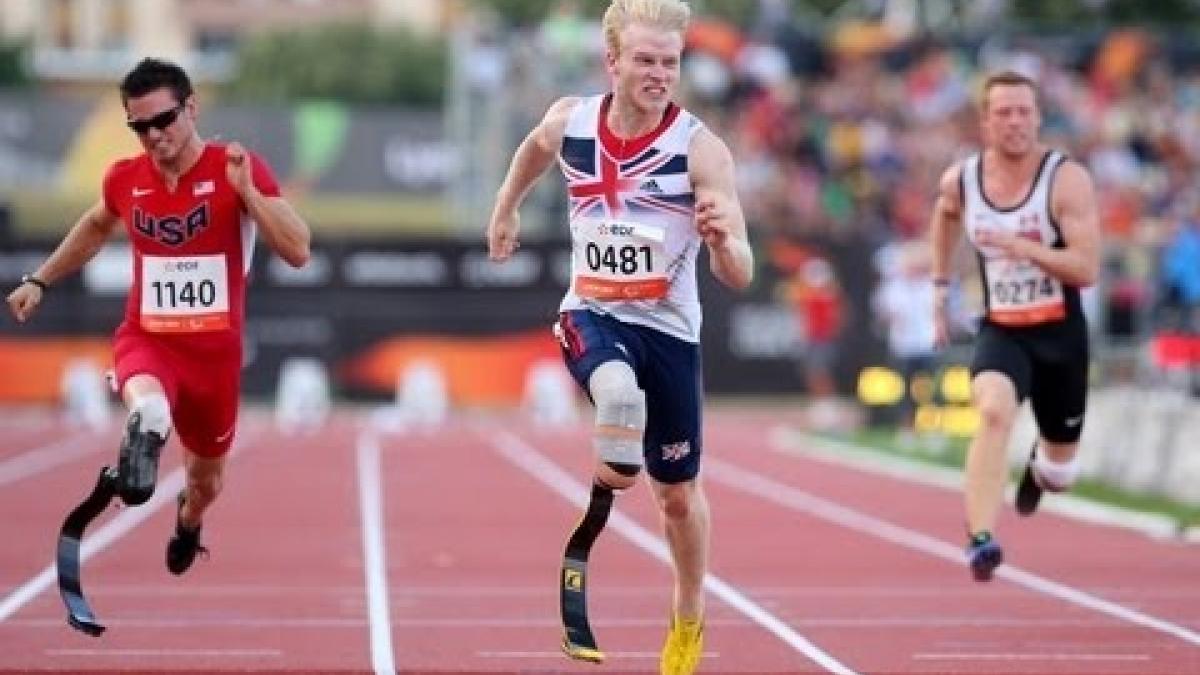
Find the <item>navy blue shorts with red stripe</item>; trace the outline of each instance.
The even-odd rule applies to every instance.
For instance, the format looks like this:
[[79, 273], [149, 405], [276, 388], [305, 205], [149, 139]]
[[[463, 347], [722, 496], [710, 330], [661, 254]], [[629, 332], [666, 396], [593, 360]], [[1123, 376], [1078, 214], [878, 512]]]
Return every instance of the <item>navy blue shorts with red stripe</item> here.
[[566, 366], [578, 384], [588, 393], [587, 383], [593, 371], [601, 364], [613, 360], [623, 361], [631, 366], [646, 397], [648, 414], [643, 446], [647, 472], [657, 481], [669, 484], [681, 483], [695, 478], [698, 473], [702, 451], [701, 433], [703, 396], [700, 346], [651, 328], [621, 321], [610, 316], [587, 310], [573, 310], [560, 313], [558, 325]]

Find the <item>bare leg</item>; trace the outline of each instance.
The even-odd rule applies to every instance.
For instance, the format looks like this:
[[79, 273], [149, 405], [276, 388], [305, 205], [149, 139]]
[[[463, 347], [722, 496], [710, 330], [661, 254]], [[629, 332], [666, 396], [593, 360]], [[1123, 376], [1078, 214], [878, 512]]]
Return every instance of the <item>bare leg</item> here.
[[1007, 460], [1007, 446], [1018, 409], [1015, 387], [1009, 378], [995, 371], [985, 371], [975, 377], [973, 383], [974, 402], [980, 414], [980, 426], [968, 449], [965, 470], [965, 502], [968, 528], [971, 534], [993, 531], [1008, 477]]
[[217, 498], [223, 485], [224, 456], [212, 458], [199, 456], [185, 448], [184, 459], [186, 474], [185, 500], [180, 512], [180, 520], [185, 528], [194, 529], [200, 525], [205, 511]]
[[703, 616], [704, 608], [703, 580], [707, 570], [710, 539], [710, 517], [708, 503], [698, 479], [678, 484], [663, 484], [652, 480], [653, 489], [662, 514], [665, 533], [673, 558], [675, 574], [674, 608], [677, 616], [689, 619], [697, 619]]

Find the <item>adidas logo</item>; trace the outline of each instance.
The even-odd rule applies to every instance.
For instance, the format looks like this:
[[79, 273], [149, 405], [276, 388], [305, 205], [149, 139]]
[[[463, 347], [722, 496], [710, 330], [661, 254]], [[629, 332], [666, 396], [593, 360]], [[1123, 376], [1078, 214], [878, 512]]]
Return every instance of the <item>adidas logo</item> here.
[[650, 179], [645, 181], [640, 185], [639, 189], [644, 192], [657, 193], [662, 194], [662, 190], [654, 179]]

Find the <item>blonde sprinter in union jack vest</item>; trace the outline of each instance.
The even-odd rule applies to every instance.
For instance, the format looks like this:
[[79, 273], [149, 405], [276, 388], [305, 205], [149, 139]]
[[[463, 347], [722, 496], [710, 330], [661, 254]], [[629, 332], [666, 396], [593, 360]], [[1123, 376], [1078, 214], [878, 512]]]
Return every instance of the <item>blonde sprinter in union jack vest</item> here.
[[[692, 673], [702, 652], [703, 582], [709, 550], [709, 510], [700, 482], [702, 382], [699, 340], [701, 319], [695, 268], [700, 247], [707, 247], [710, 270], [725, 286], [740, 290], [752, 283], [753, 258], [734, 182], [733, 160], [727, 146], [695, 117], [674, 103], [689, 8], [678, 0], [613, 0], [602, 20], [612, 92], [597, 97], [558, 99], [520, 145], [498, 194], [487, 233], [490, 256], [503, 262], [518, 246], [520, 204], [538, 178], [555, 162], [567, 180], [572, 251], [572, 282], [563, 299], [555, 328], [568, 368], [596, 406], [593, 448], [596, 458], [592, 505], [580, 528], [600, 520], [591, 537], [601, 528], [614, 492], [633, 486], [644, 465], [661, 513], [674, 562], [675, 590], [671, 623], [662, 656], [662, 673]], [[589, 636], [577, 640], [570, 598], [564, 595], [565, 652], [576, 659], [603, 660]], [[579, 554], [585, 562], [588, 540], [573, 555], [574, 535], [563, 566], [569, 588], [582, 571], [569, 569]]]
[[990, 75], [984, 83], [981, 104], [982, 151], [952, 165], [943, 175], [930, 226], [935, 290], [935, 342], [947, 342], [946, 304], [951, 256], [963, 233], [976, 250], [984, 286], [986, 311], [978, 334], [971, 368], [973, 399], [982, 419], [966, 458], [967, 562], [976, 581], [988, 581], [1005, 556], [993, 532], [1007, 479], [1007, 447], [1019, 406], [1029, 397], [1039, 432], [1016, 495], [1016, 512], [1027, 517], [1036, 511], [1044, 490], [1063, 491], [1072, 486], [1078, 474], [1077, 449], [1084, 422], [1089, 358], [1087, 328], [1078, 290], [1096, 282], [1100, 253], [1098, 218], [1093, 183], [1085, 167], [1039, 141], [1040, 113], [1036, 83], [1015, 71]]

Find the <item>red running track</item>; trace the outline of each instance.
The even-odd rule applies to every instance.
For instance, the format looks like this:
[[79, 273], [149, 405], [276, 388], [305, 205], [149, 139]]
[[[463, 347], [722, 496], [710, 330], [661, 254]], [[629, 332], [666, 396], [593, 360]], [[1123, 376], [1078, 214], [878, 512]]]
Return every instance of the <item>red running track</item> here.
[[[340, 411], [319, 434], [283, 437], [260, 411], [246, 415], [224, 496], [208, 517], [205, 539], [213, 554], [179, 579], [164, 570], [162, 549], [172, 526], [178, 452], [167, 451], [159, 494], [145, 507], [117, 510], [89, 531], [102, 546], [84, 565], [85, 587], [108, 633], [96, 640], [69, 629], [48, 567], [58, 524], [114, 452], [117, 430], [91, 435], [54, 426], [10, 428], [0, 421], [0, 499], [5, 545], [0, 551], [0, 672], [410, 672], [655, 672], [669, 607], [670, 580], [653, 506], [645, 487], [624, 494], [592, 557], [591, 590], [593, 626], [610, 659], [601, 667], [574, 663], [559, 654], [555, 578], [565, 536], [576, 520], [590, 459], [587, 428], [537, 429], [513, 416], [463, 415], [436, 429], [397, 434], [371, 433], [357, 411]], [[715, 517], [704, 673], [1200, 673], [1200, 547], [1044, 514], [1025, 520], [1006, 514], [998, 528], [1012, 564], [990, 585], [972, 582], [961, 560], [961, 498], [957, 493], [844, 466], [781, 446], [775, 430], [791, 420], [777, 412], [713, 409], [706, 418], [706, 484]]]

